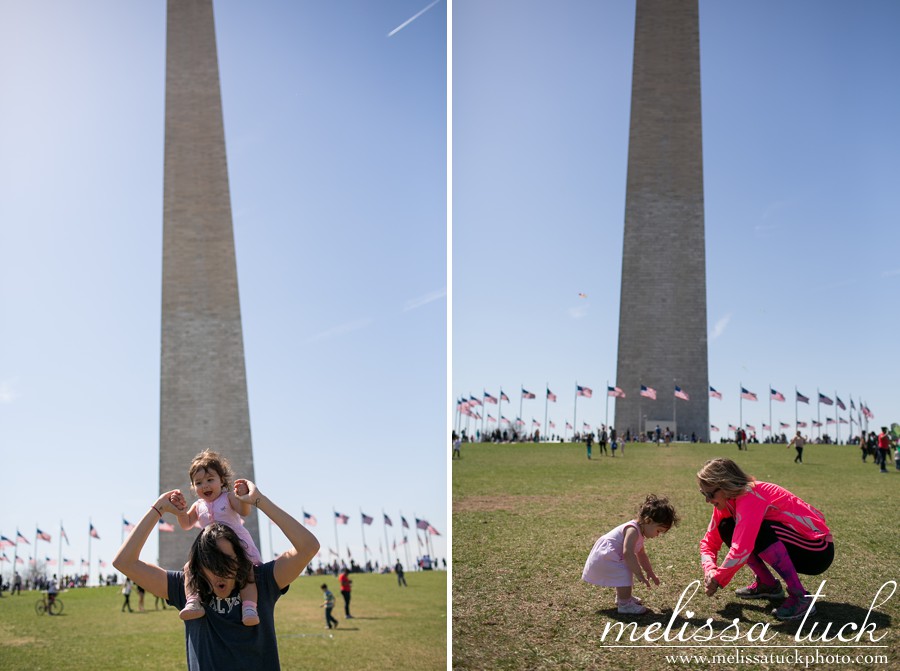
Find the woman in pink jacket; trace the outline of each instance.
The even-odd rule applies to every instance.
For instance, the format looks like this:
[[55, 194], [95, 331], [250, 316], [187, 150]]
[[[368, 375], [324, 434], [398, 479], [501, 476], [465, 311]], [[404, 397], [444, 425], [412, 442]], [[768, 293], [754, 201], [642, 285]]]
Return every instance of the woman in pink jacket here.
[[[779, 582], [768, 569], [770, 565], [782, 578], [788, 587], [788, 596], [772, 615], [781, 620], [799, 619], [811, 608], [810, 615], [816, 610], [797, 574], [820, 575], [831, 565], [834, 557], [833, 539], [821, 512], [780, 486], [755, 480], [730, 459], [718, 458], [707, 462], [697, 474], [700, 492], [715, 509], [706, 533], [700, 543], [701, 563], [703, 568], [706, 594], [710, 596], [730, 582], [737, 571], [746, 563], [757, 577], [751, 585], [736, 590], [737, 597], [753, 599], [779, 599], [785, 596]], [[716, 564], [723, 541], [729, 549], [721, 565]]]

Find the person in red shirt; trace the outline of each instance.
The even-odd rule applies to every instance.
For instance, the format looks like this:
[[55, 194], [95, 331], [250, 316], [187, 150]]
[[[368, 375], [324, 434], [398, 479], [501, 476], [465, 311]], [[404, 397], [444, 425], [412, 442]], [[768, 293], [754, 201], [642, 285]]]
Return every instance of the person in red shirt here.
[[350, 613], [351, 587], [352, 581], [349, 577], [349, 571], [345, 566], [339, 576], [340, 590], [344, 600], [345, 610], [345, 617], [349, 619], [353, 617]]
[[881, 432], [877, 438], [878, 456], [881, 472], [884, 473], [888, 473], [886, 466], [892, 441], [887, 429], [887, 427], [881, 427]]

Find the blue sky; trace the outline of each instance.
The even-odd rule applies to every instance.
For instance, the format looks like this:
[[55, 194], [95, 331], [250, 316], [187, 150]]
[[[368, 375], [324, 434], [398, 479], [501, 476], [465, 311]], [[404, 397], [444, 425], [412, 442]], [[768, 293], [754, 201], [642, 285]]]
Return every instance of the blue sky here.
[[[388, 541], [399, 540], [400, 516], [426, 518], [444, 535], [434, 538], [436, 556], [447, 556], [446, 435], [446, 5], [440, 3], [389, 38], [389, 33], [424, 7], [419, 0], [319, 2], [216, 0], [215, 11], [257, 484], [264, 493], [299, 517], [302, 509], [316, 516], [325, 559], [335, 546], [332, 507], [352, 518], [340, 531], [341, 555], [363, 558], [360, 511], [377, 518], [364, 534], [376, 560], [384, 540], [382, 510], [392, 518]], [[160, 307], [166, 3], [1, 1], [0, 6], [0, 388], [0, 462], [6, 486], [0, 533], [13, 538], [17, 528], [33, 542], [36, 526], [54, 537], [39, 544], [37, 555], [57, 558], [60, 521], [72, 543], [62, 553], [77, 562], [88, 557], [89, 519], [101, 535], [90, 547], [94, 573], [98, 557], [109, 563], [121, 540], [121, 518], [136, 522], [158, 495]], [[287, 543], [277, 530], [272, 534], [274, 551], [283, 551]], [[267, 525], [262, 524], [262, 556], [270, 555]], [[143, 556], [154, 561], [157, 542], [152, 538]], [[410, 534], [410, 557], [417, 555], [415, 538]]]
[[[865, 399], [878, 425], [898, 420], [897, 366], [893, 356], [898, 321], [895, 302], [900, 288], [900, 190], [900, 128], [900, 89], [893, 84], [900, 61], [900, 5], [891, 1], [700, 2], [700, 22], [710, 383], [724, 394], [723, 401], [710, 400], [710, 421], [722, 430], [739, 420], [739, 384], [758, 394], [759, 403], [743, 402], [743, 423], [769, 423], [769, 384], [789, 400], [773, 404], [773, 424], [794, 422], [794, 386], [814, 402], [800, 407], [800, 421], [816, 418], [816, 390], [845, 401]], [[523, 421], [544, 423], [546, 383], [559, 398], [548, 414], [559, 430], [573, 418], [576, 382], [594, 388], [594, 399], [578, 399], [578, 423], [600, 424], [606, 418], [606, 383], [615, 383], [635, 3], [519, 0], [455, 1], [453, 8], [453, 260], [452, 391], [456, 397], [504, 391], [512, 398], [502, 413], [512, 421], [518, 413], [521, 385], [539, 397], [524, 401]]]

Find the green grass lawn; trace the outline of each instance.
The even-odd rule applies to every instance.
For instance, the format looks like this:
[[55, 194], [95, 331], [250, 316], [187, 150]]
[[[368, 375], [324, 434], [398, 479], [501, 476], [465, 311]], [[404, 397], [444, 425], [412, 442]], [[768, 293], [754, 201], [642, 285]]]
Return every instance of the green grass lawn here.
[[[406, 573], [408, 589], [399, 588], [394, 575], [353, 574], [352, 620], [345, 620], [336, 577], [315, 576], [298, 578], [276, 606], [276, 627], [282, 669], [308, 669], [382, 670], [400, 668], [431, 670], [447, 668], [447, 573], [442, 571]], [[34, 605], [40, 595], [33, 591], [0, 599], [0, 670], [87, 670], [96, 671], [181, 670], [186, 668], [183, 628], [176, 609], [154, 610], [154, 596], [147, 594], [144, 613], [121, 613], [122, 597], [118, 587], [70, 590], [61, 595], [65, 608], [61, 616], [36, 615]], [[329, 583], [338, 600], [334, 613], [340, 623], [338, 630], [325, 630], [320, 584]], [[130, 598], [136, 611], [137, 591]]]
[[[792, 464], [795, 450], [776, 445], [751, 445], [749, 451], [739, 453], [734, 445], [628, 445], [624, 458], [595, 457], [588, 462], [583, 444], [463, 445], [463, 459], [453, 462], [453, 664], [455, 669], [668, 669], [679, 666], [719, 669], [805, 668], [785, 661], [679, 663], [666, 660], [665, 654], [729, 654], [736, 649], [613, 648], [615, 632], [601, 641], [606, 624], [635, 621], [641, 634], [653, 623], [668, 625], [679, 597], [691, 581], [701, 579], [698, 545], [713, 511], [700, 494], [694, 475], [708, 458], [727, 455], [758, 479], [782, 485], [824, 512], [835, 539], [836, 560], [822, 576], [800, 576], [805, 586], [813, 592], [825, 578], [824, 594], [801, 636], [817, 621], [816, 638], [830, 621], [831, 635], [852, 621], [861, 626], [877, 591], [886, 581], [900, 579], [900, 534], [897, 527], [897, 508], [900, 501], [900, 471], [882, 475], [870, 460], [864, 465], [855, 446], [807, 446], [803, 465]], [[651, 590], [639, 585], [634, 590], [654, 612], [636, 618], [616, 614], [613, 589], [594, 587], [581, 581], [582, 568], [595, 539], [631, 517], [643, 497], [650, 492], [670, 497], [683, 521], [667, 534], [644, 545], [662, 585]], [[716, 637], [737, 617], [742, 635], [755, 623], [770, 623], [767, 645], [787, 645], [782, 649], [753, 649], [740, 645], [741, 654], [793, 654], [798, 623], [778, 623], [765, 601], [740, 601], [733, 590], [752, 581], [751, 572], [745, 567], [711, 599], [700, 590], [674, 622], [673, 633], [687, 623], [687, 636], [712, 618]], [[819, 649], [821, 655], [847, 655], [850, 663], [812, 664], [809, 668], [900, 669], [900, 590], [868, 618], [878, 626], [875, 635], [886, 648]], [[857, 655], [888, 655], [885, 661], [856, 660]], [[814, 648], [799, 648], [800, 653], [816, 655]], [[631, 644], [627, 633], [618, 644]]]

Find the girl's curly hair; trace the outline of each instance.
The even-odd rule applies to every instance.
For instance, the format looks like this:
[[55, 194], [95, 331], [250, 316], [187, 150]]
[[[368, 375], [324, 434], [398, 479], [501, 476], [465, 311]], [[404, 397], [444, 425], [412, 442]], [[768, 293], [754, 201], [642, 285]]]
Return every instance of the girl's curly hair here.
[[211, 450], [204, 450], [195, 456], [192, 461], [189, 468], [189, 480], [193, 489], [194, 475], [201, 470], [208, 472], [214, 472], [221, 477], [223, 490], [228, 490], [231, 473], [230, 465], [226, 458]]
[[654, 523], [667, 527], [671, 527], [677, 524], [680, 520], [673, 506], [666, 497], [659, 497], [654, 494], [648, 494], [638, 510], [638, 521], [643, 524]]

